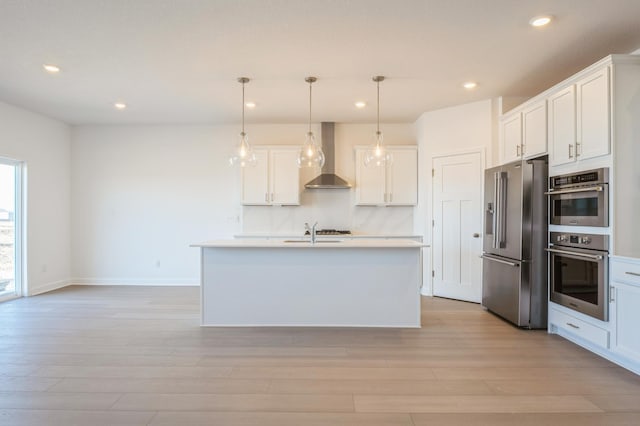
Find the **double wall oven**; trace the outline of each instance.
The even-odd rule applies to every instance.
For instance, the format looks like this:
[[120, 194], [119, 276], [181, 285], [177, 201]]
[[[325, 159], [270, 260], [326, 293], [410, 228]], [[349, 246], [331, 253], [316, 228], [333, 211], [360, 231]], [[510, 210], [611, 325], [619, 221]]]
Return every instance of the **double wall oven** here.
[[587, 227], [593, 227], [595, 233], [551, 232], [549, 242], [550, 300], [554, 302], [603, 321], [608, 321], [608, 261], [609, 237], [596, 229], [609, 226], [609, 175], [607, 167], [565, 175], [550, 177], [550, 187], [548, 192], [550, 213], [549, 224], [555, 225], [581, 226], [581, 232]]

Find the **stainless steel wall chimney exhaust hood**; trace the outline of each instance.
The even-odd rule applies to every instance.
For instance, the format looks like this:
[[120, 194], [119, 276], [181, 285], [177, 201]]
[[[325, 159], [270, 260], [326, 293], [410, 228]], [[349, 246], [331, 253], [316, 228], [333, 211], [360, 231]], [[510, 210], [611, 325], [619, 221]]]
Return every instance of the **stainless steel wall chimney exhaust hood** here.
[[335, 174], [335, 123], [331, 122], [321, 122], [321, 133], [322, 147], [325, 157], [325, 163], [321, 170], [321, 174], [306, 184], [304, 188], [311, 189], [348, 189], [352, 187], [347, 181]]

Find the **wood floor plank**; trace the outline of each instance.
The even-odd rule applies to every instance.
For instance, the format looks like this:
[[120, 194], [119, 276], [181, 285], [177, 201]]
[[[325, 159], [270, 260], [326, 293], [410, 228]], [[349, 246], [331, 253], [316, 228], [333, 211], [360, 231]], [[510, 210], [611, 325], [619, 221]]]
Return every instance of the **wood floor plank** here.
[[104, 392], [127, 393], [213, 393], [227, 393], [238, 394], [242, 393], [251, 394], [268, 393], [270, 385], [270, 380], [249, 379], [205, 378], [193, 378], [189, 379], [177, 378], [134, 379], [130, 378], [101, 378], [97, 380], [93, 378], [63, 378], [47, 390], [51, 392]]
[[30, 374], [36, 377], [56, 377], [65, 378], [69, 377], [82, 378], [190, 378], [207, 377], [212, 378], [229, 376], [231, 368], [225, 367], [173, 367], [139, 366], [130, 367], [122, 366], [45, 366]]
[[63, 410], [59, 409], [43, 410], [39, 409], [35, 410], [17, 409], [0, 409], [0, 419], [4, 425], [17, 426], [68, 426], [73, 425], [82, 426], [86, 425], [97, 426], [139, 426], [149, 424], [155, 415], [155, 412], [139, 412], [129, 411], [125, 412], [110, 410]]
[[116, 410], [155, 411], [248, 411], [301, 412], [354, 412], [353, 398], [349, 395], [306, 395], [272, 394], [163, 394], [130, 393], [122, 395], [112, 407]]
[[476, 413], [467, 414], [451, 413], [428, 413], [411, 415], [414, 426], [466, 426], [470, 425], [477, 426], [592, 426], [638, 426], [638, 416], [634, 413], [515, 413], [500, 413], [496, 414]]
[[386, 379], [407, 380], [424, 380], [435, 379], [434, 373], [431, 369], [419, 368], [397, 368], [343, 367], [234, 367], [229, 376], [235, 378], [311, 379], [373, 379], [382, 380]]
[[101, 410], [108, 409], [121, 397], [121, 394], [107, 393], [64, 393], [42, 392], [0, 392], [0, 408], [19, 409], [97, 409]]
[[524, 413], [541, 412], [550, 413], [603, 412], [600, 408], [581, 396], [466, 396], [462, 395], [450, 396], [420, 396], [400, 395], [388, 396], [366, 395], [354, 395], [354, 400], [356, 412], [377, 413], [511, 413]]
[[249, 412], [159, 412], [153, 419], [149, 426], [171, 426], [180, 425], [199, 426], [222, 425], [263, 426], [387, 426], [414, 426], [409, 414], [370, 414], [348, 413], [295, 413]]
[[469, 381], [457, 380], [453, 381], [419, 380], [379, 380], [375, 379], [357, 380], [287, 380], [277, 379], [272, 381], [268, 391], [274, 393], [307, 394], [349, 394], [372, 395], [487, 395], [494, 393], [483, 381]]

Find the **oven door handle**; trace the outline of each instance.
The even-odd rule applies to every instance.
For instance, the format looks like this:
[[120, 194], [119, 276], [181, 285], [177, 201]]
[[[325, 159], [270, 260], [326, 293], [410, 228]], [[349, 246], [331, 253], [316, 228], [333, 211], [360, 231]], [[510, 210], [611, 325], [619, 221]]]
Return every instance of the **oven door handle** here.
[[499, 259], [485, 255], [480, 256], [484, 259], [490, 260], [496, 262], [514, 267], [519, 267], [519, 264], [512, 262], [507, 261]]
[[604, 256], [600, 255], [595, 255], [578, 252], [569, 251], [565, 250], [561, 250], [550, 248], [545, 248], [546, 251], [551, 253], [562, 254], [580, 257], [596, 260], [602, 260]]
[[601, 192], [604, 190], [603, 186], [594, 186], [590, 187], [586, 187], [573, 189], [558, 190], [548, 189], [550, 190], [546, 192], [543, 194], [548, 195], [565, 194], [585, 192]]

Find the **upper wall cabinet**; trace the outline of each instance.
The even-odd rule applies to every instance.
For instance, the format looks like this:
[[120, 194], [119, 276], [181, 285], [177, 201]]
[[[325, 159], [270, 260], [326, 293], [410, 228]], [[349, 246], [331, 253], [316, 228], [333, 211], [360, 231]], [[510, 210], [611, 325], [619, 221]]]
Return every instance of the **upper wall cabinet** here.
[[610, 98], [609, 67], [604, 67], [571, 85], [549, 96], [549, 140], [552, 147], [551, 165], [556, 166], [573, 162], [610, 154]]
[[356, 148], [356, 163], [355, 167], [356, 175], [356, 205], [365, 205], [408, 206], [417, 205], [417, 146], [387, 146], [388, 151], [393, 155], [392, 164], [385, 167], [364, 166], [364, 159], [366, 148]]
[[531, 104], [522, 110], [523, 131], [521, 153], [524, 158], [533, 158], [547, 153], [547, 101], [543, 99]]
[[257, 159], [256, 167], [246, 167], [242, 168], [241, 199], [243, 205], [300, 205], [300, 188], [299, 169], [296, 163], [298, 148], [292, 147], [274, 147], [268, 149], [260, 148], [254, 149]]
[[508, 163], [517, 160], [521, 158], [522, 138], [522, 117], [520, 111], [517, 111], [504, 116], [500, 124], [500, 139], [501, 145], [500, 149], [501, 157], [501, 163]]
[[537, 101], [504, 115], [501, 121], [500, 128], [500, 160], [502, 164], [527, 158], [531, 158], [546, 154], [547, 150], [547, 119], [546, 100], [542, 99]]

